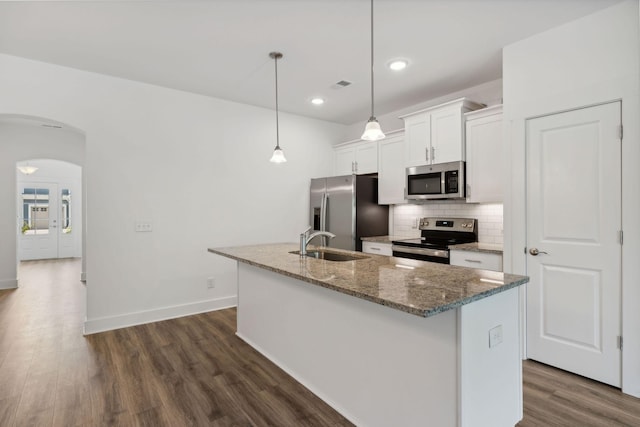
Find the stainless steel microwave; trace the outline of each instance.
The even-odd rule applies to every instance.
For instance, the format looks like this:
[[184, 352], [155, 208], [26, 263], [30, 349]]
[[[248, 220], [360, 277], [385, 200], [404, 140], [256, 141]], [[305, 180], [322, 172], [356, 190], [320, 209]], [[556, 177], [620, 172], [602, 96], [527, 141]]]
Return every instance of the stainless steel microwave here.
[[465, 162], [460, 161], [458, 162], [453, 162], [411, 167], [406, 168], [406, 184], [405, 195], [407, 200], [455, 199], [461, 199], [465, 198]]

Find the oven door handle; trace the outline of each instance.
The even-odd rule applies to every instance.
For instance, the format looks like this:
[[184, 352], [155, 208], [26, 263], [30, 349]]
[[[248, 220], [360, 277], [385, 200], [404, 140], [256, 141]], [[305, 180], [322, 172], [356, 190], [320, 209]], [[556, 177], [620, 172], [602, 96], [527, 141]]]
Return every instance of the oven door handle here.
[[415, 248], [399, 245], [392, 245], [392, 251], [394, 252], [411, 254], [432, 256], [444, 258], [449, 258], [449, 251], [447, 250], [436, 249], [420, 248]]

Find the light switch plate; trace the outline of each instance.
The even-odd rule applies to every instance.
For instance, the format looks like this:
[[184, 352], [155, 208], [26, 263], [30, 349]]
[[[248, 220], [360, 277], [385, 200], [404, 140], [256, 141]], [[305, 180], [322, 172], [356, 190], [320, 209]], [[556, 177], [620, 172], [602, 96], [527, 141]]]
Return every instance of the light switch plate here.
[[135, 231], [138, 232], [150, 232], [153, 230], [152, 223], [149, 221], [136, 221], [135, 224]]

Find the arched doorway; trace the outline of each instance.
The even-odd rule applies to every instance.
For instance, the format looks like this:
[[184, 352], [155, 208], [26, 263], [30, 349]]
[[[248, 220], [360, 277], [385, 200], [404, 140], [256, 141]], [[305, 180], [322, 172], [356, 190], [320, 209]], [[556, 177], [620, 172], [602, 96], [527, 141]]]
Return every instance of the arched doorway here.
[[84, 132], [73, 127], [53, 120], [30, 116], [10, 115], [0, 115], [0, 240], [7, 243], [0, 246], [0, 289], [8, 289], [18, 287], [18, 244], [24, 220], [20, 218], [16, 194], [18, 179], [17, 165], [31, 159], [47, 159], [69, 163], [82, 168], [80, 193], [82, 202], [80, 208], [82, 222], [80, 226], [82, 233], [81, 243], [82, 267], [81, 278], [86, 279], [86, 252], [85, 248], [86, 234], [86, 176], [84, 167], [86, 139]]

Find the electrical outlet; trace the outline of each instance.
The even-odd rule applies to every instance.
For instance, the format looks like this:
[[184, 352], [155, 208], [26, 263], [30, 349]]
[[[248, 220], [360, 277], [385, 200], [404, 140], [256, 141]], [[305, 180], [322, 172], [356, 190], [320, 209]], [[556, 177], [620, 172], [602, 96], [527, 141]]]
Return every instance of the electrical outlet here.
[[489, 348], [492, 348], [496, 346], [501, 343], [502, 343], [503, 339], [503, 334], [502, 325], [499, 325], [489, 330]]
[[214, 277], [211, 277], [207, 278], [207, 288], [209, 289], [211, 289], [215, 288], [215, 279]]
[[148, 221], [136, 221], [135, 224], [135, 231], [138, 232], [150, 232], [153, 230], [152, 223]]

